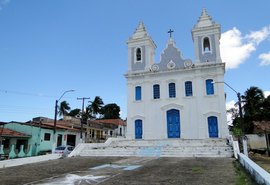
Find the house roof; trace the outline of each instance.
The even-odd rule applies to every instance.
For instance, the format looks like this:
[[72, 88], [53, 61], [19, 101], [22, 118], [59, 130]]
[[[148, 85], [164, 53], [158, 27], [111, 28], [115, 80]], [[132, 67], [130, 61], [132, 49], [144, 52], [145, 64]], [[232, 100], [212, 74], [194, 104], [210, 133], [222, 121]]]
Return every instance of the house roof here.
[[126, 126], [126, 122], [124, 120], [120, 119], [103, 119], [101, 120], [91, 120], [88, 122], [98, 123], [109, 124], [113, 124], [119, 126], [117, 125]]
[[[30, 121], [25, 123], [17, 122], [12, 122], [10, 123], [15, 123], [19, 124], [32, 126], [37, 127], [48, 129], [54, 129], [54, 123], [52, 122], [47, 123], [39, 122]], [[60, 125], [59, 125], [57, 120], [56, 128], [59, 129], [67, 130], [72, 131], [78, 132], [80, 130], [66, 126]]]
[[8, 123], [6, 122], [1, 122], [0, 120], [0, 125], [4, 125]]
[[264, 131], [270, 132], [270, 121], [261, 121], [259, 122], [254, 122], [254, 126], [258, 129]]
[[1, 127], [0, 130], [0, 136], [5, 137], [19, 137], [19, 138], [23, 137], [27, 138], [32, 136], [28, 135], [27, 135], [23, 133], [19, 132], [9, 129]]
[[[56, 128], [61, 129], [70, 130], [68, 131], [73, 131], [77, 132], [81, 130], [74, 128], [72, 128], [67, 126], [61, 125], [58, 124], [58, 122], [57, 120]], [[53, 128], [54, 127], [54, 123], [42, 123], [42, 125], [49, 126]]]

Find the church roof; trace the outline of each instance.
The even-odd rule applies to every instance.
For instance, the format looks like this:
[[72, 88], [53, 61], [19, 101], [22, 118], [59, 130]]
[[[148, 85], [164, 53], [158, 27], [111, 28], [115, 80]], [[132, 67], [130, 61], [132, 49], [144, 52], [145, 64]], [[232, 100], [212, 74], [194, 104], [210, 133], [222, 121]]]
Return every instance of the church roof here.
[[146, 29], [143, 22], [141, 21], [137, 27], [135, 31], [132, 36], [133, 39], [143, 38], [148, 36]]
[[197, 27], [204, 27], [214, 25], [215, 23], [216, 22], [212, 21], [212, 17], [208, 15], [207, 11], [205, 10], [207, 9], [203, 9], [200, 18], [199, 16], [199, 20], [198, 20], [196, 25], [194, 26]]
[[181, 52], [176, 46], [176, 44], [172, 37], [171, 36], [167, 42], [167, 45], [162, 54], [161, 55], [161, 59], [159, 63], [156, 63], [152, 65], [152, 70], [155, 71], [162, 71], [176, 69], [188, 67], [186, 65], [188, 62], [190, 66], [192, 63], [190, 59], [183, 59], [182, 56]]

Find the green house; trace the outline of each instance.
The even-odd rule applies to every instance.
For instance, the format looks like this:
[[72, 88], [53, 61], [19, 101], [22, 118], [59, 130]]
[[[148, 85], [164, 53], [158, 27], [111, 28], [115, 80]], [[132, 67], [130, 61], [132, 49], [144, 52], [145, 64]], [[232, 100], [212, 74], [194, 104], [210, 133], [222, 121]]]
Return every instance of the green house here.
[[[16, 122], [11, 122], [4, 125], [5, 128], [22, 133], [30, 137], [20, 138], [11, 138], [5, 140], [5, 146], [11, 148], [11, 146], [15, 144], [16, 148], [16, 152], [18, 152], [20, 145], [24, 145], [25, 150], [27, 153], [28, 148], [32, 147], [32, 155], [37, 155], [46, 153], [51, 152], [54, 140], [54, 128], [52, 123], [46, 123], [48, 124], [33, 122], [31, 121], [26, 123]], [[79, 143], [80, 139], [80, 130], [68, 127], [57, 125], [56, 130], [56, 135], [57, 141], [56, 142], [57, 146], [64, 145], [70, 145], [75, 146]]]

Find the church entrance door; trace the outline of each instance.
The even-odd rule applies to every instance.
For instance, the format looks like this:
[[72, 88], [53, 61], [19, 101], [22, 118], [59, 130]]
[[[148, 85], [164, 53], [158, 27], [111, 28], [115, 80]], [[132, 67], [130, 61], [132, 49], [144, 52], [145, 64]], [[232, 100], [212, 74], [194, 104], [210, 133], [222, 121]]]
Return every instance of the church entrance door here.
[[209, 136], [210, 138], [214, 138], [218, 137], [218, 126], [217, 117], [213, 116], [209, 117], [208, 118], [208, 126]]
[[180, 138], [180, 114], [179, 110], [173, 109], [167, 111], [167, 126], [168, 138]]
[[142, 139], [142, 120], [135, 120], [135, 139]]

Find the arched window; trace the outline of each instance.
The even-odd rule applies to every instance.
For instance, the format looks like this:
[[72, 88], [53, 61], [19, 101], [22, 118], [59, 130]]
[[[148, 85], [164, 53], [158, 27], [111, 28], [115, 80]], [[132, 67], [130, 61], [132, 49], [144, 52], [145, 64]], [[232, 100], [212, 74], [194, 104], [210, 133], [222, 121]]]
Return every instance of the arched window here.
[[176, 94], [175, 83], [169, 83], [168, 87], [169, 85], [169, 98], [175, 98], [176, 96]]
[[136, 61], [141, 61], [141, 48], [137, 48], [136, 51]]
[[206, 82], [206, 94], [209, 95], [213, 95], [214, 93], [214, 89], [213, 80], [211, 79], [207, 79]]
[[156, 85], [153, 85], [153, 99], [159, 99], [160, 97], [160, 86], [158, 84], [154, 84]]
[[207, 37], [206, 36], [203, 40], [203, 51], [206, 52], [210, 52], [211, 51], [210, 42], [209, 38]]
[[141, 100], [141, 86], [136, 86], [135, 89], [135, 100], [137, 101]]
[[185, 92], [186, 96], [192, 96], [193, 95], [192, 88], [192, 82], [190, 81], [186, 81], [185, 84]]

